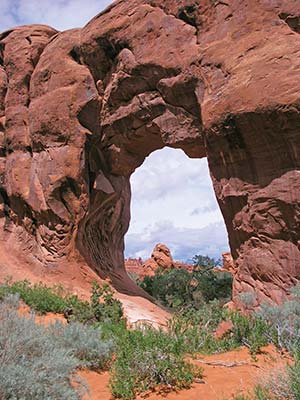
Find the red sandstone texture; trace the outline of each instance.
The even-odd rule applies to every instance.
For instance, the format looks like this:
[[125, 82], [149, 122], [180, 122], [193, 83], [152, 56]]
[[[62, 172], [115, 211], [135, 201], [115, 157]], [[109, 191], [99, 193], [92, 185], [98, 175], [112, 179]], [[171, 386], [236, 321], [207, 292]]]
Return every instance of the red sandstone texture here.
[[0, 218], [1, 259], [12, 255], [31, 264], [33, 268], [43, 268], [53, 271], [71, 264], [80, 268], [88, 264], [101, 278], [109, 277], [116, 288], [126, 293], [143, 294], [127, 276], [124, 266], [124, 238], [130, 219], [130, 176], [152, 151], [168, 146], [183, 149], [189, 157], [207, 157], [215, 192], [227, 227], [232, 255], [235, 263], [234, 296], [242, 292], [255, 292], [258, 301], [269, 299], [280, 302], [300, 277], [300, 77], [300, 3], [292, 0], [229, 0], [225, 1], [197, 0], [117, 0], [82, 28], [59, 32], [47, 26], [35, 25], [14, 28], [0, 35]]

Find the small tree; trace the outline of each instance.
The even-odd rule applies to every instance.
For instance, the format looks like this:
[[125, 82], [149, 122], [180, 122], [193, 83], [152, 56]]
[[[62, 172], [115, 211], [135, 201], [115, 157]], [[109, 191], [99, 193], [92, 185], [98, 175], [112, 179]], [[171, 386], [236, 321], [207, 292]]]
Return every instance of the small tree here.
[[232, 281], [233, 279], [231, 274], [227, 272], [215, 271], [215, 268], [220, 265], [221, 261], [215, 259], [208, 256], [197, 255], [193, 258], [194, 262], [193, 279], [196, 283], [197, 291], [200, 291], [205, 301], [211, 301], [215, 299], [223, 299], [230, 300], [232, 293]]

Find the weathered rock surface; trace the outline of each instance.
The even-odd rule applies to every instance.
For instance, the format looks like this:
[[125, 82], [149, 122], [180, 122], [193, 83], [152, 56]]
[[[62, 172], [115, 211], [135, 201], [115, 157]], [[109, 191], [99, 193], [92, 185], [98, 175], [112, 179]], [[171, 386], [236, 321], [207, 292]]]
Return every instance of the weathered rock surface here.
[[230, 252], [227, 252], [222, 254], [222, 261], [223, 263], [222, 270], [224, 270], [231, 273], [233, 275], [235, 275], [236, 271], [236, 266], [232, 256]]
[[2, 252], [20, 254], [33, 264], [54, 269], [65, 263], [89, 264], [101, 277], [109, 276], [116, 288], [129, 293], [140, 293], [124, 270], [124, 237], [130, 220], [130, 175], [152, 151], [167, 146], [183, 149], [190, 157], [208, 157], [213, 184], [228, 231], [231, 250], [236, 266], [234, 294], [245, 291], [255, 291], [259, 301], [269, 298], [279, 302], [284, 298], [289, 287], [300, 279], [300, 42], [300, 3], [292, 0], [165, 0], [117, 0], [83, 28], [60, 32], [46, 26], [38, 25], [19, 27], [3, 33], [0, 38], [0, 183]]
[[143, 263], [142, 268], [142, 276], [153, 276], [158, 269], [169, 270], [175, 267], [174, 261], [169, 248], [165, 244], [158, 243], [154, 248], [150, 258]]

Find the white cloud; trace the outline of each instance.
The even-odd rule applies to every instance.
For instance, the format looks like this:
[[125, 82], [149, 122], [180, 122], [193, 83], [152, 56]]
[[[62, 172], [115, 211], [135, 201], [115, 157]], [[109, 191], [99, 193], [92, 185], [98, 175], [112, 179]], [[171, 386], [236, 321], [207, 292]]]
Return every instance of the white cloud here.
[[200, 228], [212, 223], [222, 222], [223, 220], [213, 190], [206, 159], [190, 159], [180, 150], [175, 150], [168, 147], [151, 154], [145, 161], [141, 167], [134, 173], [131, 179], [132, 193], [132, 222], [130, 226], [130, 234], [143, 230], [150, 224], [156, 223], [164, 220], [168, 220], [176, 222], [176, 226], [184, 228]]
[[0, 26], [0, 32], [17, 25], [32, 24], [47, 24], [59, 30], [64, 30], [83, 26], [97, 14], [113, 2], [109, 0], [25, 0], [0, 0], [0, 13], [1, 17]]
[[224, 226], [223, 222], [208, 225], [201, 229], [193, 228], [179, 228], [175, 226], [169, 221], [162, 221], [146, 228], [142, 232], [129, 234], [126, 237], [126, 255], [132, 257], [141, 257], [145, 259], [149, 258], [155, 244], [158, 243], [165, 243], [171, 250], [174, 259], [184, 261], [190, 260], [195, 254], [208, 255], [217, 259], [221, 257], [222, 252], [228, 251], [227, 235]]

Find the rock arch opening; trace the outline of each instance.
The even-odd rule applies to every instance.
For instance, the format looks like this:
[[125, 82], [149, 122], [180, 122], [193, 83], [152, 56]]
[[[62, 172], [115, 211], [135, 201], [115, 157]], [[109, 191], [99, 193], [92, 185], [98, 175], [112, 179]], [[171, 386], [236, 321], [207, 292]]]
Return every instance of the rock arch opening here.
[[131, 217], [129, 229], [125, 237], [125, 257], [148, 259], [156, 243], [165, 243], [170, 249], [175, 260], [183, 262], [190, 260], [196, 254], [201, 254], [220, 259], [222, 253], [229, 250], [226, 228], [213, 189], [206, 158], [198, 159], [189, 158], [179, 149], [165, 148], [150, 154], [143, 163], [132, 175], [130, 179], [131, 187]]

